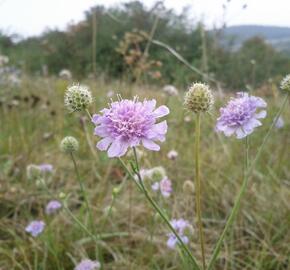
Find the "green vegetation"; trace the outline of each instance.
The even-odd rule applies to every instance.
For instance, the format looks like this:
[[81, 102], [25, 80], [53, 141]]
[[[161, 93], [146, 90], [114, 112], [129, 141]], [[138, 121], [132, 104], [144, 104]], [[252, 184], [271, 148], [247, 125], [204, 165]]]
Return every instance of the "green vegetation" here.
[[[75, 24], [71, 24], [66, 31], [48, 30], [39, 37], [27, 38], [15, 43], [12, 37], [0, 35], [0, 52], [9, 56], [13, 64], [24, 69], [29, 74], [41, 74], [44, 66], [48, 68], [49, 74], [56, 74], [64, 68], [71, 70], [75, 78], [83, 78], [94, 72], [96, 76], [104, 76], [108, 78], [124, 78], [133, 81], [141, 79], [146, 82], [173, 83], [183, 86], [187, 85], [192, 81], [201, 80], [202, 76], [189, 70], [183, 66], [176, 67], [179, 62], [168, 50], [155, 43], [148, 42], [152, 38], [168, 45], [184, 58], [188, 63], [203, 72], [210, 74], [228, 89], [244, 88], [246, 84], [254, 87], [262, 85], [270, 78], [277, 82], [281, 79], [280, 75], [288, 72], [290, 68], [290, 57], [274, 49], [261, 38], [252, 37], [243, 43], [238, 50], [234, 50], [232, 41], [224, 37], [223, 28], [215, 31], [205, 31], [201, 23], [193, 21], [189, 17], [185, 9], [180, 15], [171, 10], [166, 10], [160, 3], [150, 8], [146, 8], [142, 3], [136, 1], [119, 6], [108, 8], [97, 6], [86, 13], [85, 20]], [[93, 60], [93, 45], [97, 56]], [[128, 44], [124, 53], [124, 44], [129, 40]], [[94, 38], [92, 25], [96, 33]]]

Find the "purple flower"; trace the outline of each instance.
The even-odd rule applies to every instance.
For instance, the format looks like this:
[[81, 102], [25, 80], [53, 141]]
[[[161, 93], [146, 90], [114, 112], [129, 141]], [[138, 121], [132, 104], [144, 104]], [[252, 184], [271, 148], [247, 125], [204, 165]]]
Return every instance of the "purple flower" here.
[[93, 261], [89, 259], [85, 259], [81, 261], [74, 269], [75, 270], [92, 270], [99, 269], [100, 267], [100, 263], [97, 261]]
[[53, 200], [49, 202], [46, 206], [45, 212], [49, 215], [54, 213], [59, 209], [63, 206], [62, 205], [59, 201], [55, 200]]
[[41, 234], [44, 229], [45, 225], [46, 224], [42, 221], [36, 221], [38, 220], [30, 222], [28, 226], [25, 229], [26, 232], [30, 233], [33, 237], [37, 237], [40, 233]]
[[280, 117], [276, 120], [276, 118], [273, 120], [277, 122], [275, 124], [275, 128], [277, 129], [280, 129], [284, 127], [285, 123], [283, 118], [281, 117], [283, 116], [278, 116]]
[[45, 164], [42, 164], [38, 165], [38, 166], [43, 173], [48, 173], [46, 172], [51, 173], [53, 170], [53, 165], [44, 163]]
[[152, 190], [156, 191], [160, 190], [162, 196], [166, 198], [169, 197], [172, 192], [172, 184], [170, 180], [166, 177], [159, 182], [156, 182], [151, 186]]
[[261, 98], [253, 96], [249, 96], [246, 92], [237, 93], [237, 98], [230, 100], [225, 108], [220, 108], [220, 116], [217, 120], [216, 129], [219, 132], [223, 132], [226, 136], [230, 136], [235, 133], [238, 139], [245, 137], [253, 132], [255, 128], [262, 125], [258, 119], [266, 117], [266, 112], [267, 111], [263, 110], [257, 113], [257, 109], [261, 108], [265, 108], [267, 105], [265, 101]]
[[116, 102], [112, 102], [110, 108], [101, 110], [101, 114], [94, 114], [92, 121], [96, 126], [94, 134], [104, 138], [98, 142], [97, 147], [99, 150], [104, 151], [108, 150], [108, 157], [119, 157], [124, 155], [127, 151], [129, 147], [134, 147], [139, 145], [142, 143], [145, 148], [155, 151], [160, 151], [160, 146], [154, 142], [157, 141], [165, 142], [165, 135], [167, 131], [167, 125], [166, 120], [156, 124], [157, 119], [166, 115], [169, 113], [169, 109], [165, 106], [161, 106], [155, 109], [156, 104], [156, 100], [145, 100], [141, 102], [136, 98], [133, 100], [120, 100]]
[[[190, 227], [189, 224], [189, 222], [183, 219], [174, 219], [170, 222], [173, 227], [177, 232], [183, 242], [183, 243], [187, 244], [189, 241], [188, 237], [184, 235], [184, 233], [185, 229]], [[178, 242], [178, 240], [176, 237], [173, 233], [169, 233], [168, 235], [167, 246], [173, 250]]]

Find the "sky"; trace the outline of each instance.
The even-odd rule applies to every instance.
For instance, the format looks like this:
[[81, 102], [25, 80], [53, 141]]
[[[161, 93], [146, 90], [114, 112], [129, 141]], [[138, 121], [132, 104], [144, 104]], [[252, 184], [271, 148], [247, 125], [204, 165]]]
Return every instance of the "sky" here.
[[[97, 4], [101, 4], [107, 6], [121, 3], [124, 1], [112, 0], [0, 0], [0, 29], [9, 34], [16, 33], [24, 37], [31, 36], [39, 34], [48, 27], [53, 28], [65, 29], [68, 23], [73, 22], [78, 22], [84, 18], [84, 11]], [[227, 11], [225, 16], [225, 20], [228, 25], [249, 24], [284, 26], [290, 27], [290, 0], [194, 0], [163, 0], [166, 7], [175, 9], [177, 12], [181, 12], [183, 6], [188, 6], [191, 8], [190, 13], [191, 18], [202, 19], [209, 29], [214, 25], [219, 25], [223, 20], [223, 4], [227, 4]], [[141, 0], [147, 6], [151, 6], [157, 0]], [[247, 3], [246, 9], [241, 8]]]

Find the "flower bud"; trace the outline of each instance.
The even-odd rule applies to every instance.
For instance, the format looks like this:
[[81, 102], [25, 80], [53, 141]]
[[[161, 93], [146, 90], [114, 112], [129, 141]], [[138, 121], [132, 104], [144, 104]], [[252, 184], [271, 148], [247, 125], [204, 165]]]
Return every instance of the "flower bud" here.
[[290, 92], [290, 74], [287, 75], [283, 78], [281, 82], [280, 87], [282, 90]]
[[30, 180], [38, 180], [42, 177], [42, 173], [40, 167], [36, 165], [32, 164], [31, 164], [27, 166], [26, 170], [27, 174], [27, 178]]
[[88, 88], [88, 87], [81, 85], [73, 85], [68, 88], [65, 94], [64, 101], [65, 105], [69, 110], [74, 111], [80, 111], [86, 109], [92, 102], [92, 97], [91, 93]]
[[209, 88], [206, 84], [198, 83], [193, 83], [186, 94], [185, 93], [184, 103], [185, 107], [189, 110], [195, 112], [193, 113], [207, 112], [210, 110], [213, 104], [213, 96], [210, 89]]
[[78, 151], [79, 147], [79, 143], [78, 142], [75, 138], [71, 136], [67, 136], [61, 141], [60, 146], [61, 150], [65, 153], [70, 154], [74, 152]]
[[183, 184], [183, 192], [193, 194], [195, 192], [195, 188], [193, 182], [190, 180], [186, 180]]

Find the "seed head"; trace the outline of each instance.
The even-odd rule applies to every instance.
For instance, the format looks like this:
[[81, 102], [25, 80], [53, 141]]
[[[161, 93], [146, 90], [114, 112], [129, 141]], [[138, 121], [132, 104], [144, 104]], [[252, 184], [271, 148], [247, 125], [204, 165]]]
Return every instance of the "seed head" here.
[[73, 85], [68, 88], [65, 94], [64, 101], [66, 107], [71, 111], [80, 111], [86, 109], [92, 102], [92, 97], [91, 93], [87, 87], [83, 85]]
[[193, 182], [190, 180], [186, 180], [183, 184], [183, 192], [187, 193], [192, 194], [195, 192], [195, 188]]
[[280, 87], [282, 90], [290, 92], [290, 74], [287, 75], [283, 78], [281, 82]]
[[195, 112], [193, 113], [208, 112], [211, 108], [214, 102], [213, 97], [211, 91], [207, 85], [200, 83], [193, 83], [186, 94], [185, 93], [184, 103], [185, 107], [189, 110]]
[[71, 136], [67, 136], [61, 141], [60, 146], [61, 150], [65, 153], [70, 154], [74, 152], [78, 151], [79, 147], [79, 143], [78, 142], [75, 138]]

